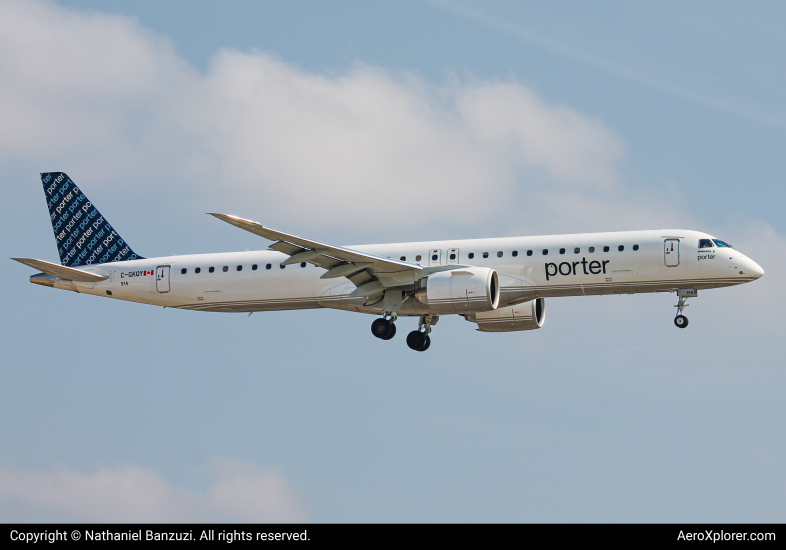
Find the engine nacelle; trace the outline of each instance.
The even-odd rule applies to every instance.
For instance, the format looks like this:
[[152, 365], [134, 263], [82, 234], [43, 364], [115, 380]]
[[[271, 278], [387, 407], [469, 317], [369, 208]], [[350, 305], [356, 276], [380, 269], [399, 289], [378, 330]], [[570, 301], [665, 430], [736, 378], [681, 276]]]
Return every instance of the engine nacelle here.
[[491, 332], [501, 332], [530, 330], [542, 328], [545, 318], [545, 301], [542, 297], [521, 304], [497, 309], [493, 311], [475, 313], [466, 316], [466, 320], [478, 323], [478, 331]]
[[429, 310], [438, 313], [454, 313], [465, 314], [477, 312], [493, 311], [497, 308], [499, 301], [499, 284], [497, 272], [489, 268], [471, 267], [433, 273], [420, 281], [420, 288], [414, 296], [417, 300], [427, 306]]

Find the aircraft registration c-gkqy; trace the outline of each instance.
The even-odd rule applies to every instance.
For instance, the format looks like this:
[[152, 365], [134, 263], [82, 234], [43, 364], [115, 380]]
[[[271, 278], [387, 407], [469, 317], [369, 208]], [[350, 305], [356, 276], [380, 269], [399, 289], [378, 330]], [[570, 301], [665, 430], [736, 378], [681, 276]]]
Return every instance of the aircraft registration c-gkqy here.
[[396, 333], [396, 320], [405, 315], [419, 318], [418, 328], [407, 335], [408, 347], [423, 352], [430, 346], [430, 334], [440, 315], [460, 315], [486, 333], [540, 329], [545, 319], [545, 297], [661, 292], [677, 292], [676, 327], [685, 328], [689, 323], [683, 312], [687, 300], [701, 290], [750, 282], [764, 275], [761, 267], [730, 245], [707, 234], [689, 230], [657, 230], [370, 245], [342, 247], [287, 234], [238, 217], [212, 213], [217, 218], [273, 242], [269, 250], [146, 258], [137, 255], [66, 174], [52, 171], [41, 175], [61, 261], [61, 265], [30, 258], [12, 258], [42, 272], [29, 277], [32, 283], [88, 294], [167, 307], [220, 312], [247, 312], [323, 308], [331, 308], [378, 315], [371, 328], [375, 337], [389, 341]]

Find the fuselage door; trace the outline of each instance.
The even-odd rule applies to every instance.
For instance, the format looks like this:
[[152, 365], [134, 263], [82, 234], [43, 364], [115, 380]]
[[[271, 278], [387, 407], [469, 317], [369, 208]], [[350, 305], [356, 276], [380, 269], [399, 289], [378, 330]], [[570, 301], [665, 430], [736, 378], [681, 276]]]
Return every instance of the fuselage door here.
[[170, 291], [170, 266], [158, 266], [156, 269], [156, 288], [159, 293], [166, 293]]
[[441, 265], [441, 250], [431, 250], [429, 253], [429, 266], [436, 266]]
[[459, 262], [459, 249], [449, 249], [447, 253], [447, 264], [458, 264]]
[[664, 253], [665, 265], [668, 267], [674, 267], [679, 265], [679, 239], [668, 239], [664, 241]]

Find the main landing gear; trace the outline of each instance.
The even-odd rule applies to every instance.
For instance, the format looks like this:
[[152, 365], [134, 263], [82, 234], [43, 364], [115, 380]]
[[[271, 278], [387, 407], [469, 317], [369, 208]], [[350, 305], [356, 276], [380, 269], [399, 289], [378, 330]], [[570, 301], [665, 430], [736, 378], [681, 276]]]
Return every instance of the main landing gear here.
[[438, 320], [438, 316], [422, 315], [419, 320], [418, 329], [409, 333], [407, 337], [407, 345], [413, 350], [422, 352], [426, 350], [430, 347], [431, 341], [429, 334], [431, 331], [431, 326], [436, 324]]
[[377, 319], [373, 322], [371, 328], [372, 334], [377, 337], [383, 340], [390, 340], [396, 335], [396, 328], [395, 321], [397, 317], [394, 313], [388, 316], [387, 313], [383, 318]]
[[697, 290], [693, 289], [682, 289], [677, 291], [678, 297], [678, 304], [673, 307], [678, 308], [678, 313], [674, 320], [674, 324], [679, 328], [686, 328], [688, 325], [688, 318], [683, 315], [684, 308], [688, 307], [687, 300], [688, 298], [697, 296]]
[[[431, 331], [431, 327], [437, 323], [439, 317], [435, 315], [422, 315], [419, 320], [418, 329], [409, 333], [406, 340], [409, 347], [416, 351], [425, 351], [430, 347], [431, 341], [429, 334]], [[396, 332], [396, 327], [395, 322], [398, 316], [394, 313], [386, 313], [383, 317], [375, 320], [372, 324], [371, 328], [372, 334], [378, 338], [385, 340], [389, 340], [395, 336]]]

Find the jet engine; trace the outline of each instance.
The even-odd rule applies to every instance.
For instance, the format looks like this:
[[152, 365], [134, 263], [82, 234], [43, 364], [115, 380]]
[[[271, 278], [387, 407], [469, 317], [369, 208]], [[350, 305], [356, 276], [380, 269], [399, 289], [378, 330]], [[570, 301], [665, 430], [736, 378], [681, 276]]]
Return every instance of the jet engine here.
[[478, 324], [478, 331], [489, 332], [500, 332], [530, 330], [542, 328], [545, 318], [545, 301], [542, 297], [528, 302], [491, 311], [475, 313], [464, 316], [467, 320]]
[[497, 308], [499, 301], [499, 284], [497, 272], [492, 268], [470, 267], [438, 272], [420, 280], [420, 287], [415, 294], [415, 299], [428, 307], [429, 311], [437, 313], [455, 313], [462, 314], [491, 311]]

